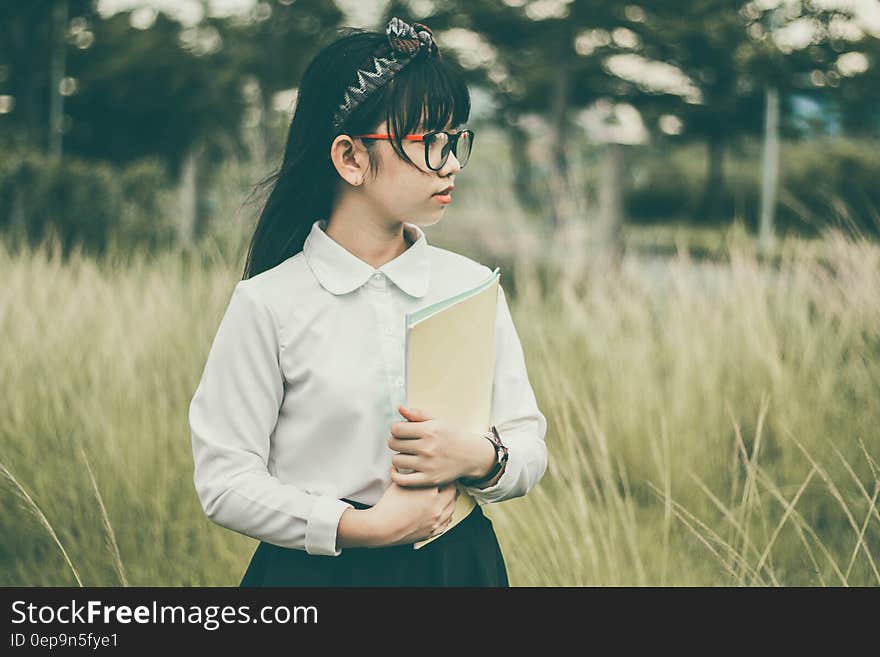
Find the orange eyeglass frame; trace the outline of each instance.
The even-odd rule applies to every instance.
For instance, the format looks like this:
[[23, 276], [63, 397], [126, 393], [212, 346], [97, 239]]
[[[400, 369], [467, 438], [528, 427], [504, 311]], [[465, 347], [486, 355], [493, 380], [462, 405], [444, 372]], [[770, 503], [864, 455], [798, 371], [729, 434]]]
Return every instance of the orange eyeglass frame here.
[[[428, 144], [426, 143], [425, 150], [425, 160], [427, 167], [433, 171], [439, 171], [446, 163], [448, 159], [448, 153], [451, 152], [458, 157], [457, 150], [458, 140], [462, 134], [468, 133], [471, 141], [471, 149], [473, 148], [473, 144], [475, 137], [474, 131], [469, 128], [460, 130], [456, 133], [452, 133], [445, 131], [435, 131], [429, 132], [423, 135], [407, 135], [403, 137], [404, 140], [425, 142], [428, 139], [439, 133], [445, 133], [449, 138], [450, 147], [439, 168], [435, 169], [431, 166], [428, 160]], [[352, 135], [352, 138], [379, 139], [391, 139], [393, 135], [385, 134], [370, 133], [361, 135]], [[466, 165], [462, 164], [462, 168]]]

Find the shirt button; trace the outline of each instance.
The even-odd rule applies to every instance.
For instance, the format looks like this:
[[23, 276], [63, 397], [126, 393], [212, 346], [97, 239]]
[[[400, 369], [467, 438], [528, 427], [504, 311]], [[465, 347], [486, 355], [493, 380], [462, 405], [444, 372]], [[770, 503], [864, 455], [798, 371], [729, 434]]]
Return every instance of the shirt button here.
[[388, 326], [386, 326], [385, 329], [385, 334], [388, 335], [392, 335], [393, 331], [392, 327]]
[[404, 381], [402, 377], [398, 377], [395, 382], [398, 387], [402, 387], [404, 385]]
[[374, 274], [373, 275], [373, 279], [378, 281], [381, 280], [383, 275], [380, 273], [376, 273]]

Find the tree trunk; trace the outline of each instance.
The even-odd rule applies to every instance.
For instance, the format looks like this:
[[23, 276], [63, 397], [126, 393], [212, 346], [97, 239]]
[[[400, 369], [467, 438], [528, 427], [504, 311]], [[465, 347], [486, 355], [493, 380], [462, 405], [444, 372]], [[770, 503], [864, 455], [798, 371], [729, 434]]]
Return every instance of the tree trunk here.
[[550, 141], [551, 149], [549, 167], [549, 184], [551, 201], [548, 205], [550, 214], [551, 234], [555, 234], [574, 218], [572, 214], [571, 192], [568, 182], [568, 164], [566, 156], [566, 145], [569, 97], [571, 82], [570, 55], [567, 49], [561, 48], [554, 84], [553, 97], [551, 103], [550, 126]]
[[59, 160], [62, 156], [63, 130], [64, 125], [63, 116], [64, 97], [61, 92], [61, 82], [65, 75], [66, 46], [66, 31], [68, 16], [67, 0], [56, 0], [52, 16], [54, 41], [52, 45], [52, 51], [50, 68], [49, 129], [48, 135], [49, 153], [51, 157]]
[[774, 238], [774, 225], [779, 163], [779, 100], [778, 89], [774, 87], [768, 87], [766, 93], [765, 126], [762, 160], [762, 175], [760, 221], [759, 248], [763, 253], [767, 253], [771, 249]]
[[259, 84], [259, 95], [260, 117], [257, 131], [256, 154], [259, 159], [257, 161], [261, 167], [268, 166], [268, 161], [270, 157], [269, 151], [270, 135], [270, 123], [272, 116], [271, 100], [266, 94], [262, 84]]
[[707, 143], [708, 151], [708, 165], [705, 189], [700, 211], [704, 218], [711, 221], [720, 219], [722, 214], [724, 186], [723, 164], [725, 145], [724, 138], [721, 134], [717, 133], [710, 136]]
[[31, 246], [32, 242], [29, 230], [30, 226], [27, 221], [25, 206], [24, 193], [22, 187], [15, 185], [10, 188], [11, 196], [11, 205], [9, 219], [8, 229], [15, 245], [19, 248], [26, 246]]
[[192, 245], [195, 241], [199, 210], [199, 171], [201, 154], [203, 149], [201, 141], [189, 149], [182, 164], [179, 177], [178, 190], [180, 210], [178, 214], [178, 238], [181, 243], [187, 245]]
[[535, 188], [535, 172], [528, 151], [528, 147], [530, 140], [529, 134], [517, 124], [512, 123], [504, 128], [509, 141], [509, 146], [511, 161], [513, 169], [513, 179], [514, 193], [520, 206], [531, 212], [538, 212], [541, 206], [541, 202]]
[[593, 246], [591, 259], [602, 265], [608, 265], [618, 262], [622, 253], [622, 229], [624, 218], [624, 197], [623, 193], [624, 163], [624, 152], [622, 144], [610, 142], [605, 144], [601, 163], [598, 213], [594, 228], [592, 242]]

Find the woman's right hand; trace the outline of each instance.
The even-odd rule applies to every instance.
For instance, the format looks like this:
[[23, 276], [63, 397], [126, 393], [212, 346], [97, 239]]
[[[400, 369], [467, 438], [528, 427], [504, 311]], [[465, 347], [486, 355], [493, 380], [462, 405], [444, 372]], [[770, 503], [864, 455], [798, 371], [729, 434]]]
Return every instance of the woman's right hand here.
[[454, 482], [438, 487], [403, 487], [392, 481], [379, 500], [372, 508], [379, 535], [384, 537], [381, 547], [418, 542], [443, 532], [451, 521], [459, 491]]

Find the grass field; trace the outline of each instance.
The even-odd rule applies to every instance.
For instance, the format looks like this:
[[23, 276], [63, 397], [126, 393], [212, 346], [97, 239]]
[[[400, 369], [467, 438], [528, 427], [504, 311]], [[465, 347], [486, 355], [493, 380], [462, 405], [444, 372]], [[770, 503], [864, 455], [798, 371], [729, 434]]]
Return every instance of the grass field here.
[[[830, 233], [819, 242], [784, 242], [772, 265], [758, 258], [747, 237], [732, 233], [718, 238], [723, 261], [692, 261], [686, 248], [670, 259], [647, 259], [630, 249], [615, 274], [553, 277], [524, 257], [508, 269], [512, 309], [540, 406], [548, 419], [549, 468], [542, 481], [528, 496], [485, 508], [495, 523], [513, 585], [880, 585], [880, 246]], [[1, 372], [4, 383], [0, 430], [0, 585], [237, 585], [257, 542], [212, 524], [204, 517], [194, 491], [187, 410], [212, 338], [241, 268], [239, 260], [211, 249], [121, 260], [61, 259], [48, 248], [19, 254], [0, 247]]]

